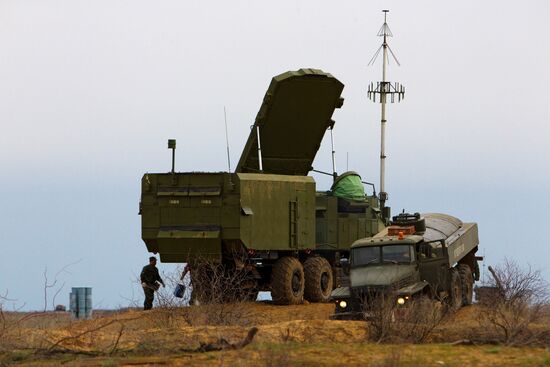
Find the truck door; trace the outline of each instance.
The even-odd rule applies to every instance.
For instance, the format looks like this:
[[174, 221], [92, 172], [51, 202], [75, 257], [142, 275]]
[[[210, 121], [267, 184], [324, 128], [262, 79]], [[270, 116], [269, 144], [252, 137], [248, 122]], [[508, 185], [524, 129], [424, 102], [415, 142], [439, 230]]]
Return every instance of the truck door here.
[[442, 292], [446, 291], [448, 288], [449, 277], [448, 264], [445, 257], [444, 243], [441, 241], [436, 241], [434, 242], [420, 242], [417, 246], [417, 256], [419, 264], [419, 269], [421, 280], [425, 280], [429, 283], [434, 296], [442, 296]]

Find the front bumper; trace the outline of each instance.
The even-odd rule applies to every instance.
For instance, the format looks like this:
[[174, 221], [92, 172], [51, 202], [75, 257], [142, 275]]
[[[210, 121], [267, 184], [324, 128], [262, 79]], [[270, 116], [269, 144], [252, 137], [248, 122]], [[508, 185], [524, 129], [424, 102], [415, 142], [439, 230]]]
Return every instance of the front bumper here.
[[[359, 299], [348, 297], [345, 298], [333, 298], [333, 302], [335, 303], [335, 313], [330, 316], [330, 319], [337, 320], [363, 320], [364, 318]], [[345, 303], [345, 307], [342, 307], [343, 303]]]
[[364, 320], [364, 318], [362, 312], [341, 312], [331, 315], [330, 318], [332, 320]]

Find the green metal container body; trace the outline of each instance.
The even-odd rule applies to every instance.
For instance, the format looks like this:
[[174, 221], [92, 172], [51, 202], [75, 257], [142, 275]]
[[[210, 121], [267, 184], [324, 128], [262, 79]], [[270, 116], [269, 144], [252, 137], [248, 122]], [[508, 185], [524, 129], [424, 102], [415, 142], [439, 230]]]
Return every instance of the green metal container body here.
[[240, 173], [236, 175], [240, 182], [241, 213], [240, 222], [240, 239], [247, 248], [258, 250], [282, 250], [280, 251], [311, 249], [315, 248], [315, 182], [311, 176], [295, 176], [260, 174]]
[[159, 253], [163, 262], [184, 262], [198, 258], [221, 260], [223, 252], [252, 249], [256, 250], [289, 251], [311, 248], [315, 246], [315, 183], [312, 177], [245, 173], [230, 174], [226, 173], [194, 173], [145, 174], [142, 180], [142, 197], [140, 211], [142, 218], [142, 237], [150, 252]]
[[[316, 248], [326, 250], [336, 250], [347, 251], [352, 243], [359, 239], [375, 235], [386, 227], [379, 213], [379, 204], [378, 199], [374, 196], [366, 196], [365, 200], [359, 201], [348, 200], [334, 196], [330, 193], [319, 192], [316, 196]], [[348, 205], [338, 205], [343, 202]]]
[[224, 252], [249, 250], [264, 251], [334, 250], [347, 251], [355, 240], [374, 235], [385, 227], [379, 215], [377, 197], [369, 197], [363, 202], [356, 202], [362, 212], [345, 212], [337, 206], [340, 199], [325, 192], [316, 193], [314, 178], [307, 176], [301, 176], [241, 173], [191, 173], [147, 174], [143, 176], [140, 209], [142, 220], [142, 238], [150, 252], [159, 253], [163, 262], [185, 262], [193, 259], [206, 258], [221, 261]]

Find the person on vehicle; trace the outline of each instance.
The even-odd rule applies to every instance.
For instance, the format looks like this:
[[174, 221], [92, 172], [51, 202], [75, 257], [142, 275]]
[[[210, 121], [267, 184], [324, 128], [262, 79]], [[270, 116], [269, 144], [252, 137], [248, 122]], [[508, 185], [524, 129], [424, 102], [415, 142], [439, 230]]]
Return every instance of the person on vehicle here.
[[165, 284], [159, 274], [158, 268], [156, 266], [157, 261], [155, 257], [149, 257], [149, 264], [143, 267], [140, 277], [141, 283], [144, 291], [145, 297], [144, 306], [144, 310], [148, 310], [152, 309], [154, 298], [154, 293], [161, 285], [165, 288]]

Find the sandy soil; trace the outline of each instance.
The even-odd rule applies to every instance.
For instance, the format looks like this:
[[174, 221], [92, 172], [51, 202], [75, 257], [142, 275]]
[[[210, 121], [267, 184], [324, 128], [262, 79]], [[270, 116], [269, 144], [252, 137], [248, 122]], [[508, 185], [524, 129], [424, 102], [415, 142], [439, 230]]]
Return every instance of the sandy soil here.
[[[495, 346], [454, 346], [440, 342], [444, 340], [464, 338], [469, 329], [476, 327], [476, 306], [461, 309], [434, 332], [429, 344], [415, 345], [385, 345], [369, 343], [367, 339], [367, 324], [361, 321], [337, 321], [328, 319], [335, 307], [331, 304], [308, 304], [292, 306], [279, 306], [259, 302], [225, 306], [221, 308], [195, 307], [169, 310], [157, 309], [147, 312], [133, 310], [116, 313], [97, 314], [92, 320], [72, 321], [67, 315], [50, 313], [35, 315], [19, 323], [1, 338], [4, 351], [0, 356], [0, 365], [55, 366], [59, 365], [80, 366], [183, 365], [187, 366], [220, 365], [280, 366], [295, 365], [423, 366], [427, 365], [440, 366], [550, 366], [550, 352], [542, 348], [507, 348]], [[210, 352], [192, 352], [202, 345], [219, 343], [222, 338], [229, 343], [239, 343], [254, 326], [259, 330], [251, 343], [242, 349]], [[14, 319], [24, 315], [8, 315]]]

